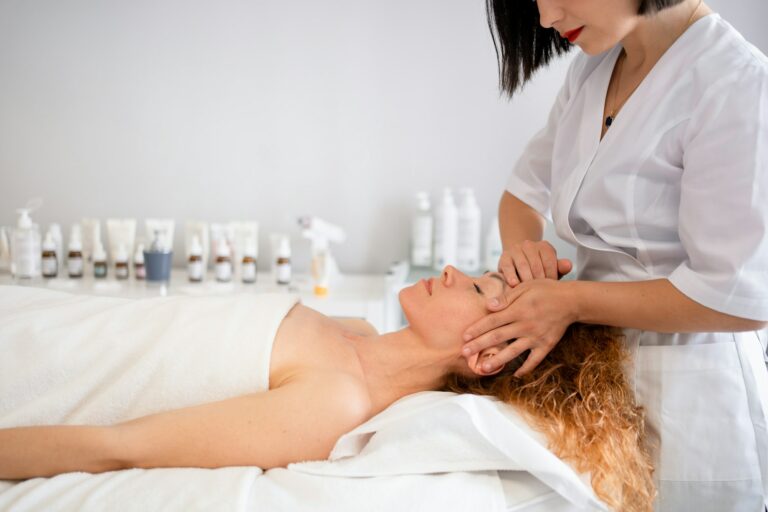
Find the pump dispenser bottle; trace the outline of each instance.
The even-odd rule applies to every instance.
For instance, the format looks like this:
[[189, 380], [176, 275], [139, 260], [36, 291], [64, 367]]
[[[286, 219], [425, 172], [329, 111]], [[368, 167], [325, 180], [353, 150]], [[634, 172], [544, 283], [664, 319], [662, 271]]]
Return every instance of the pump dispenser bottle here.
[[450, 189], [446, 188], [443, 192], [442, 198], [435, 210], [434, 251], [433, 257], [434, 263], [433, 269], [441, 271], [447, 265], [457, 265], [457, 246], [458, 212]]
[[463, 270], [469, 272], [477, 272], [480, 267], [481, 243], [481, 213], [472, 188], [461, 189], [460, 202], [458, 210], [458, 230], [457, 261], [458, 267]]
[[411, 231], [411, 264], [415, 267], [430, 267], [432, 264], [433, 224], [434, 225], [429, 197], [426, 192], [420, 192], [416, 194], [417, 202], [417, 208], [412, 220]]
[[39, 230], [32, 220], [29, 215], [30, 210], [25, 208], [23, 209], [18, 209], [19, 217], [17, 223], [17, 227], [13, 232], [11, 247], [12, 257], [11, 271], [15, 277], [24, 279], [36, 277], [40, 275], [41, 258], [41, 243]]

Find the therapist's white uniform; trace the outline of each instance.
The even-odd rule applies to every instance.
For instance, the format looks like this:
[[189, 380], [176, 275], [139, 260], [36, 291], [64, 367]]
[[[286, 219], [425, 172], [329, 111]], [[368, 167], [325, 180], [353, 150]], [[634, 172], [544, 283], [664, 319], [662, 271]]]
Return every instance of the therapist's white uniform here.
[[[544, 129], [529, 144], [509, 179], [507, 190], [554, 222], [558, 235], [577, 246], [578, 279], [606, 281], [636, 281], [666, 278], [686, 296], [712, 309], [743, 318], [768, 320], [768, 59], [715, 13], [698, 20], [672, 45], [626, 103], [605, 136], [600, 140], [605, 95], [620, 46], [597, 56], [577, 55]], [[768, 379], [759, 332], [674, 334], [626, 330], [635, 355], [635, 385], [639, 402], [646, 408], [649, 436], [658, 446], [655, 453], [659, 495], [657, 511], [761, 512], [768, 489]]]

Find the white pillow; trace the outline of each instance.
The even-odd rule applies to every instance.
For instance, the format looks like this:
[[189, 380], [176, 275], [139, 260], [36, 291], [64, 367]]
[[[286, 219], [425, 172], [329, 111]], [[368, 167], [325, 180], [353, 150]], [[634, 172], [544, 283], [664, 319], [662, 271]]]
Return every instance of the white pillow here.
[[508, 470], [529, 472], [575, 506], [584, 509], [609, 510], [596, 496], [588, 482], [588, 476], [579, 474], [569, 465], [549, 451], [544, 437], [530, 428], [513, 407], [490, 397], [432, 391], [410, 395], [399, 400], [377, 415], [340, 438], [327, 461], [291, 464], [290, 469], [309, 473], [353, 477], [437, 473], [456, 471]]

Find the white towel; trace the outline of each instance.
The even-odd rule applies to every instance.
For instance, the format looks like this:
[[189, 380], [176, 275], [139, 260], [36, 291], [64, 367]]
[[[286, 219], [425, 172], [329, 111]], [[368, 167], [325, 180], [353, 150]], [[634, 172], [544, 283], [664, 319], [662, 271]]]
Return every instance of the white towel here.
[[110, 424], [158, 412], [219, 400], [268, 389], [269, 365], [273, 340], [280, 322], [297, 301], [295, 296], [284, 294], [241, 294], [229, 296], [201, 297], [178, 296], [136, 300], [76, 295], [36, 288], [0, 285], [0, 427], [49, 424]]

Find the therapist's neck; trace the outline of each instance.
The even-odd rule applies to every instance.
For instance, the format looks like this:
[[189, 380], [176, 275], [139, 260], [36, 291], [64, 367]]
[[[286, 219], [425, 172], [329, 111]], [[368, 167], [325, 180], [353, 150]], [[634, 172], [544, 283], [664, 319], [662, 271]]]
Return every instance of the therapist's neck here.
[[442, 383], [446, 374], [455, 369], [464, 358], [460, 355], [461, 344], [448, 348], [429, 347], [417, 334], [407, 327], [399, 331], [374, 337], [349, 336], [350, 341], [356, 350], [373, 404], [372, 414], [376, 414], [398, 399], [415, 392], [438, 389]]
[[[699, 4], [699, 0], [685, 0], [678, 5], [661, 11], [651, 16], [643, 16], [634, 30], [627, 35], [621, 42], [626, 53], [626, 59], [623, 65], [628, 73], [649, 71], [660, 58], [685, 31], [691, 15]], [[692, 20], [691, 25], [700, 18], [712, 13], [711, 9], [703, 2], [698, 8]]]

